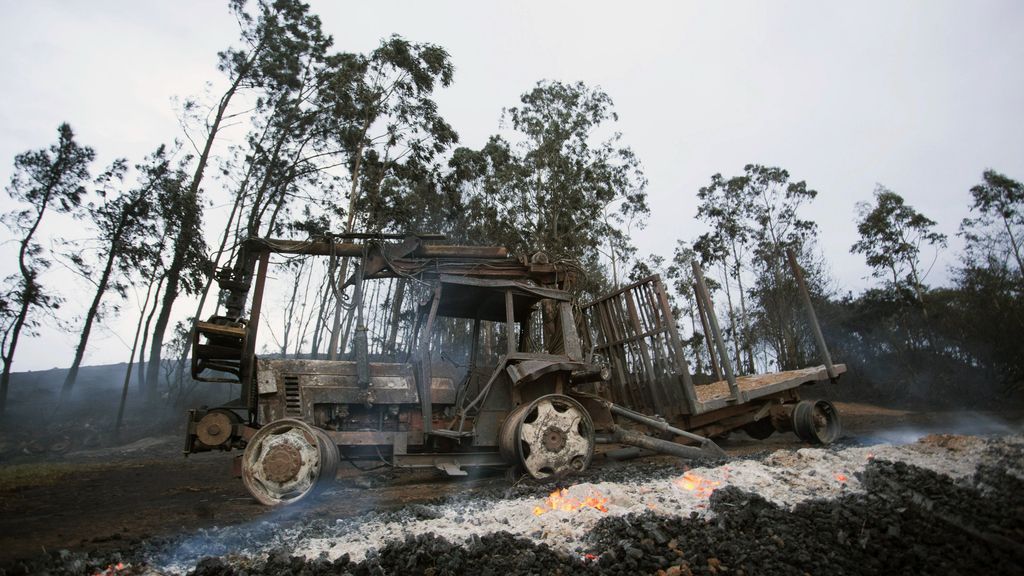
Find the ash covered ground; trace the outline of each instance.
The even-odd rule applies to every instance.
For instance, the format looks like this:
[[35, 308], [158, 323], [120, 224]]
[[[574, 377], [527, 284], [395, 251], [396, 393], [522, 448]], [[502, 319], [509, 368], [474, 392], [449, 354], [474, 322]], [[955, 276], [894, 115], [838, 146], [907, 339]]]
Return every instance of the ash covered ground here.
[[[1024, 437], [1012, 426], [996, 434], [929, 434], [911, 442], [927, 430], [889, 427], [890, 434], [873, 437], [861, 432], [828, 449], [803, 447], [785, 435], [768, 444], [770, 449], [751, 453], [759, 444], [744, 441], [725, 443], [736, 457], [724, 462], [684, 463], [663, 458], [599, 465], [551, 498], [552, 487], [525, 482], [510, 486], [502, 477], [484, 477], [470, 482], [412, 481], [383, 476], [341, 479], [333, 490], [300, 508], [267, 511], [238, 496], [225, 499], [244, 514], [210, 512], [210, 522], [174, 533], [148, 535], [119, 532], [119, 538], [68, 549], [52, 549], [31, 558], [6, 562], [5, 573], [118, 574], [577, 574], [757, 574], [1020, 573], [1024, 568]], [[224, 497], [199, 491], [194, 496]]]

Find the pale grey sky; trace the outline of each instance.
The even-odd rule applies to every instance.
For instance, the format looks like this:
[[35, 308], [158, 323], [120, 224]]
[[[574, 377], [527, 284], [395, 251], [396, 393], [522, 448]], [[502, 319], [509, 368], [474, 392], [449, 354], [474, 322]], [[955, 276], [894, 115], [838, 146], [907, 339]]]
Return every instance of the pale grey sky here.
[[[497, 130], [501, 107], [511, 106], [540, 79], [579, 80], [603, 88], [614, 100], [624, 142], [633, 147], [645, 166], [652, 215], [646, 228], [633, 234], [641, 250], [670, 256], [677, 238], [690, 239], [702, 230], [694, 220], [696, 191], [715, 173], [739, 174], [746, 163], [780, 165], [821, 193], [806, 214], [821, 226], [822, 248], [840, 285], [858, 291], [871, 283], [861, 257], [847, 254], [856, 237], [854, 203], [869, 199], [877, 182], [896, 190], [952, 237], [968, 209], [969, 189], [989, 167], [1024, 180], [1024, 3], [1017, 1], [919, 1], [911, 2], [637, 2], [627, 9], [622, 2], [312, 2], [339, 50], [366, 52], [391, 33], [446, 47], [456, 67], [455, 83], [437, 95], [442, 113], [457, 130], [464, 145], [478, 147]], [[223, 2], [196, 0], [172, 2], [113, 1], [68, 2], [0, 0], [0, 126], [0, 180], [7, 184], [14, 154], [52, 143], [58, 123], [69, 121], [83, 143], [96, 148], [102, 163], [123, 155], [135, 162], [159, 144], [180, 136], [173, 98], [201, 94], [206, 82], [220, 82], [215, 54], [237, 38], [236, 27]], [[16, 371], [69, 365], [75, 335], [47, 328], [41, 338], [25, 341], [15, 363]], [[125, 348], [108, 330], [96, 339], [86, 363], [123, 361]], [[941, 284], [960, 244], [953, 239], [928, 281]], [[3, 275], [15, 271], [9, 247], [1, 248]], [[85, 296], [71, 294], [67, 312], [77, 313]], [[127, 341], [131, 334], [126, 322], [114, 322], [113, 329]], [[12, 202], [3, 196], [0, 209], [10, 211]]]

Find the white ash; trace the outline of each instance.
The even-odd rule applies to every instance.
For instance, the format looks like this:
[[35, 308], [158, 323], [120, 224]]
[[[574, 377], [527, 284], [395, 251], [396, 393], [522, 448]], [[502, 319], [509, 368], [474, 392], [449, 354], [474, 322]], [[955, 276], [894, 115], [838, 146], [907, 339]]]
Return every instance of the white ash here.
[[[553, 547], [579, 554], [586, 551], [586, 536], [601, 517], [651, 511], [666, 515], [688, 516], [693, 513], [706, 516], [709, 491], [691, 491], [678, 486], [673, 477], [630, 483], [582, 483], [568, 487], [569, 495], [579, 500], [596, 495], [607, 498], [607, 513], [587, 507], [574, 511], [549, 511], [537, 517], [533, 510], [545, 502], [538, 497], [490, 502], [453, 504], [437, 507], [438, 518], [403, 521], [371, 519], [355, 523], [339, 523], [337, 533], [295, 541], [294, 554], [312, 558], [323, 556], [333, 560], [347, 553], [352, 561], [360, 561], [373, 550], [378, 550], [391, 541], [402, 540], [407, 536], [432, 532], [453, 542], [464, 542], [472, 536], [503, 531], [544, 542]], [[986, 445], [993, 442], [1024, 443], [1024, 436], [1009, 436], [990, 440], [969, 436], [932, 435], [907, 446], [880, 445], [836, 450], [808, 448], [778, 451], [761, 460], [738, 460], [717, 467], [692, 469], [689, 474], [713, 484], [712, 488], [730, 485], [759, 494], [769, 500], [786, 507], [814, 498], [828, 498], [863, 490], [856, 476], [871, 458], [905, 462], [959, 479], [971, 475], [986, 456]]]

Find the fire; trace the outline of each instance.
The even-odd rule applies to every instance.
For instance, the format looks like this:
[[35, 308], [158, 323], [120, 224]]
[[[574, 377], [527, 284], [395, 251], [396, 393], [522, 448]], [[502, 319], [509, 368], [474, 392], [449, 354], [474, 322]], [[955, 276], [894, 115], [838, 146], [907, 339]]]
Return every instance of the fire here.
[[846, 483], [848, 479], [846, 475], [841, 473], [837, 473], [839, 474], [835, 474], [835, 476], [836, 480], [842, 483]]
[[120, 562], [116, 564], [109, 565], [106, 569], [102, 571], [96, 572], [94, 576], [111, 576], [123, 570], [127, 567], [124, 563]]
[[590, 497], [580, 500], [569, 495], [568, 489], [562, 489], [557, 489], [550, 494], [542, 505], [534, 508], [533, 514], [539, 516], [547, 512], [556, 510], [563, 511], [572, 511], [587, 507], [595, 509], [601, 512], [609, 511], [605, 505], [608, 500], [595, 490]]
[[688, 470], [683, 476], [673, 481], [676, 486], [689, 492], [693, 492], [700, 497], [704, 498], [708, 498], [715, 489], [722, 484], [718, 481], [711, 480], [700, 476]]

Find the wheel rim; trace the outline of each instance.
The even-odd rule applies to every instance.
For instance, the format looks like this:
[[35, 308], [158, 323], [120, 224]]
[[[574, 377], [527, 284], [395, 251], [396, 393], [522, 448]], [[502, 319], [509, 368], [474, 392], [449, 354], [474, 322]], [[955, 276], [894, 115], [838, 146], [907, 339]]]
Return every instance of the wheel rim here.
[[260, 429], [249, 442], [243, 455], [242, 468], [243, 482], [250, 493], [263, 504], [276, 505], [292, 503], [313, 493], [332, 481], [337, 470], [337, 446], [322, 432], [299, 420], [287, 419], [273, 422]]
[[588, 467], [592, 457], [594, 445], [593, 423], [588, 413], [578, 402], [566, 396], [548, 394], [516, 409], [507, 419], [502, 432], [503, 453], [514, 458], [533, 478], [540, 479], [580, 472]]
[[797, 404], [793, 413], [794, 431], [802, 440], [817, 444], [828, 444], [838, 439], [841, 434], [841, 424], [837, 409], [829, 402], [825, 400], [803, 401]]

